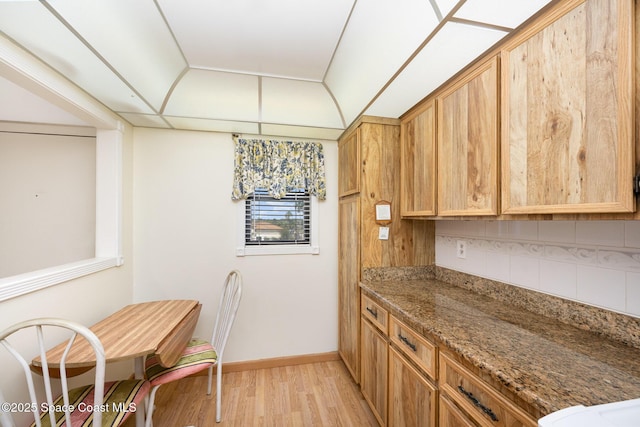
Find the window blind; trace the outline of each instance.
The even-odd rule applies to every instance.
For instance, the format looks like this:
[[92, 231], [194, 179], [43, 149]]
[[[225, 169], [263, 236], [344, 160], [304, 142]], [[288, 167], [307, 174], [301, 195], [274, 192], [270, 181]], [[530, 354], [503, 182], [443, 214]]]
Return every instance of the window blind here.
[[272, 198], [265, 189], [257, 189], [246, 199], [245, 222], [245, 245], [310, 245], [310, 194], [303, 190], [287, 192], [285, 196], [279, 199]]

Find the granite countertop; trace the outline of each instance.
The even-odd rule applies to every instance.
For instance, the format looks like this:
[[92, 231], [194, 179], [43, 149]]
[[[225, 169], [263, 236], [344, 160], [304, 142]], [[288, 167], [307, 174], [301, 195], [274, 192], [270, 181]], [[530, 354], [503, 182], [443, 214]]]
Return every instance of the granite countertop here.
[[484, 295], [434, 279], [418, 280], [397, 280], [363, 281], [361, 287], [364, 293], [377, 298], [385, 308], [422, 334], [435, 339], [436, 343], [456, 353], [468, 364], [478, 369], [481, 375], [510, 392], [535, 410], [534, 416], [541, 416], [571, 406], [582, 404], [586, 406], [631, 399], [640, 397], [640, 349], [523, 309]]

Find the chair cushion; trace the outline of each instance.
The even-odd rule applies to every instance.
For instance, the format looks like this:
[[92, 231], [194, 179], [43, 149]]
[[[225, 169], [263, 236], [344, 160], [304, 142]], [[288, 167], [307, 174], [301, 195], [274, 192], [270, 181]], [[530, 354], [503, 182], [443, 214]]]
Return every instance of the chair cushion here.
[[180, 379], [208, 368], [217, 363], [217, 354], [215, 350], [208, 341], [199, 339], [192, 339], [187, 345], [181, 357], [173, 367], [167, 368], [160, 365], [156, 355], [152, 355], [146, 359], [145, 368], [147, 378], [153, 387]]
[[[139, 404], [150, 391], [150, 383], [145, 380], [121, 380], [123, 381], [106, 382], [104, 388], [104, 397], [102, 409], [102, 427], [109, 426], [120, 426], [137, 408], [144, 409]], [[93, 426], [94, 384], [76, 388], [69, 391], [69, 404], [75, 409], [70, 414], [72, 426], [77, 427]], [[56, 425], [64, 425], [63, 397], [61, 395], [54, 403], [54, 408], [59, 409], [55, 413]], [[44, 412], [39, 416], [43, 427], [50, 427], [50, 420], [48, 412]], [[37, 424], [33, 422], [32, 427]]]

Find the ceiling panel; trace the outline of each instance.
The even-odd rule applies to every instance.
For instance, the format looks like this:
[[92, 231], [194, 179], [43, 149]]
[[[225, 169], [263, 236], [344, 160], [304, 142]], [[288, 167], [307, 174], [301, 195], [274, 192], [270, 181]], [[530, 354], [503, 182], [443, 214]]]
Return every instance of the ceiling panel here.
[[310, 127], [292, 126], [273, 124], [263, 124], [261, 127], [261, 133], [264, 135], [275, 135], [273, 136], [283, 135], [300, 138], [307, 138], [331, 140], [337, 140], [342, 133], [344, 129], [331, 129]]
[[48, 2], [63, 19], [80, 34], [93, 48], [102, 57], [158, 112], [161, 107], [167, 93], [187, 64], [182, 55], [154, 2], [134, 0], [85, 1], [63, 0], [48, 0]]
[[[50, 81], [70, 81], [105, 106], [136, 126], [219, 131], [223, 132], [283, 134], [299, 137], [335, 137], [362, 113], [397, 118], [502, 38], [508, 29], [517, 26], [551, 1], [547, 0], [236, 0], [232, 1], [188, 0], [83, 0], [0, 1], [0, 40], [13, 46], [4, 35], [58, 72]], [[29, 85], [33, 81], [9, 70], [29, 70], [29, 66], [13, 66], [10, 62], [26, 58], [0, 49], [0, 64], [5, 64], [5, 74], [16, 82]], [[57, 83], [48, 88], [36, 83], [34, 94], [48, 89], [49, 102], [56, 96]], [[0, 120], [11, 116], [4, 96]], [[58, 105], [77, 112], [79, 107], [64, 101]], [[95, 103], [89, 109], [93, 117]]]
[[152, 110], [103, 63], [39, 2], [22, 2], [0, 2], [0, 29], [7, 35], [64, 76], [85, 90], [112, 110], [146, 113], [152, 113]]
[[168, 124], [161, 116], [157, 115], [149, 115], [130, 113], [120, 113], [121, 116], [130, 123], [135, 126], [145, 127], [162, 128], [171, 128]]
[[357, 3], [326, 77], [326, 83], [339, 104], [346, 123], [351, 123], [362, 111], [368, 103], [407, 60], [438, 24], [436, 15], [428, 0], [400, 0], [391, 2], [387, 0], [370, 0]]
[[267, 1], [245, 0], [223, 1], [197, 0], [157, 0], [188, 61], [191, 66], [215, 70], [234, 71], [259, 75], [322, 81], [328, 65], [355, 0], [271, 0]]
[[552, 0], [511, 0], [507, 1], [501, 0], [467, 0], [455, 14], [454, 16], [458, 18], [487, 23], [510, 28], [516, 28], [522, 23]]
[[344, 124], [341, 119], [334, 101], [322, 83], [285, 79], [266, 78], [262, 79], [262, 121], [266, 123], [276, 123], [309, 126], [316, 126], [338, 128], [344, 128]]
[[259, 110], [258, 77], [249, 75], [208, 71], [196, 69], [190, 69], [176, 86], [169, 100], [163, 113], [170, 116], [180, 116], [196, 118], [214, 118], [222, 120], [260, 121]]
[[402, 72], [366, 111], [366, 115], [373, 115], [397, 118], [467, 65], [506, 35], [505, 32], [474, 26], [449, 22], [439, 31]]
[[[447, 16], [456, 5], [460, 2], [464, 2], [466, 0], [429, 0], [433, 2], [434, 2], [440, 13], [442, 17], [443, 18]], [[504, 0], [501, 1], [505, 2]]]
[[248, 122], [242, 122], [207, 119], [202, 119], [182, 117], [177, 117], [165, 116], [166, 120], [176, 129], [190, 130], [211, 131], [233, 133], [245, 133], [258, 134], [260, 130], [258, 123]]

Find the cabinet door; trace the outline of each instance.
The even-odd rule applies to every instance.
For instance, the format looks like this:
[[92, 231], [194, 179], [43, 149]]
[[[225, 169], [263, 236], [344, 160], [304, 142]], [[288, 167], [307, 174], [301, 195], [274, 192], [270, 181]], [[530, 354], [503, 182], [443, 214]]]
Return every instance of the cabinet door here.
[[449, 399], [442, 395], [441, 394], [439, 401], [439, 427], [476, 427], [463, 412], [458, 409]]
[[360, 276], [359, 233], [360, 225], [359, 221], [360, 203], [360, 198], [357, 195], [340, 199], [339, 204], [339, 275], [338, 281], [339, 293], [339, 346], [338, 350], [345, 364], [356, 382], [359, 382], [360, 374], [359, 332], [360, 326], [360, 297], [359, 282]]
[[339, 197], [357, 193], [360, 191], [360, 129], [358, 128], [345, 138], [339, 142], [338, 147], [339, 176], [338, 185], [338, 193]]
[[435, 101], [431, 100], [402, 120], [401, 125], [401, 189], [400, 193], [401, 201], [401, 216], [406, 217], [432, 216], [436, 214], [435, 201], [436, 177], [436, 156]]
[[627, 0], [571, 0], [562, 2], [520, 35], [507, 43], [502, 50], [502, 212], [506, 214], [539, 213], [631, 212], [635, 209], [632, 186], [634, 163], [634, 89], [633, 34], [634, 2]]
[[362, 317], [362, 338], [361, 343], [362, 359], [360, 384], [362, 393], [364, 397], [381, 426], [386, 425], [387, 417], [387, 394], [388, 352], [388, 344], [385, 336], [379, 332], [376, 328]]
[[498, 61], [495, 57], [465, 75], [437, 98], [438, 131], [437, 152], [438, 182], [437, 203], [438, 215], [443, 216], [476, 215], [498, 215], [498, 209], [498, 68]]
[[416, 369], [411, 366], [395, 348], [389, 348], [389, 426], [404, 427], [436, 427], [436, 389]]

